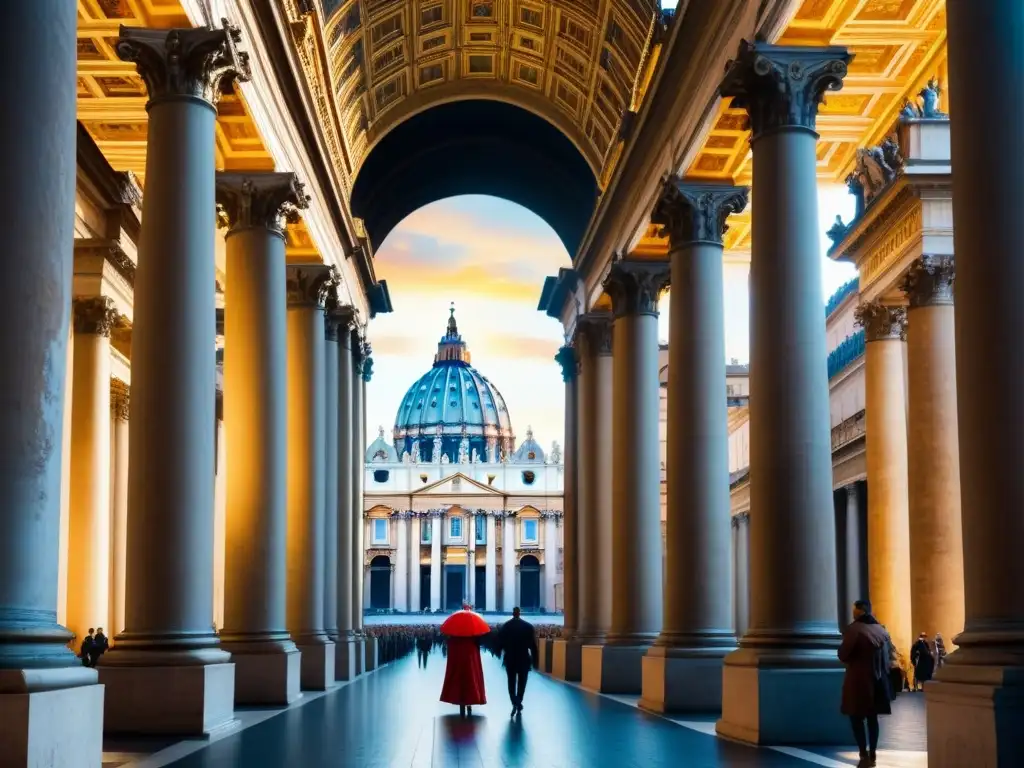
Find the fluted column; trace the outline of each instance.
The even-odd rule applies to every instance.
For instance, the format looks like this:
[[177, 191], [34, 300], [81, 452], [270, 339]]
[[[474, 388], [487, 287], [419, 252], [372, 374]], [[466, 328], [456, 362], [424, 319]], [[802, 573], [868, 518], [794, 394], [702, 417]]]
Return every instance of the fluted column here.
[[939, 633], [949, 642], [964, 628], [964, 579], [959, 448], [957, 429], [956, 355], [953, 300], [954, 258], [924, 255], [912, 265], [904, 283], [910, 305], [907, 314], [909, 504], [910, 536], [910, 575], [913, 627], [915, 632]]
[[686, 373], [668, 378], [668, 393], [666, 563], [664, 607], [664, 624], [656, 644], [645, 657], [641, 706], [657, 711], [718, 711], [721, 707], [722, 659], [736, 648], [732, 585], [727, 411], [725, 383], [723, 240], [727, 217], [746, 208], [749, 190], [730, 186], [687, 183], [670, 178], [652, 216], [669, 233], [671, 270], [669, 369]]
[[4, 166], [0, 219], [7, 237], [0, 259], [0, 281], [6, 292], [0, 311], [4, 332], [0, 338], [0, 353], [5, 364], [0, 372], [0, 706], [5, 727], [0, 754], [13, 765], [31, 764], [30, 754], [52, 768], [100, 768], [103, 689], [96, 685], [96, 670], [85, 668], [66, 646], [72, 635], [57, 623], [63, 429], [68, 368], [75, 206], [76, 4], [59, 0], [5, 6], [0, 42], [9, 61], [31, 62], [31, 76], [12, 77], [5, 87], [10, 106], [0, 116], [0, 138], [9, 150]]
[[[144, 29], [123, 27], [115, 49], [121, 58], [135, 62], [149, 92], [145, 198], [134, 293], [127, 572], [126, 629], [105, 659], [100, 681], [106, 684], [105, 729], [113, 731], [204, 732], [228, 722], [233, 715], [234, 670], [212, 627], [215, 388], [215, 106], [222, 82], [248, 76], [247, 56], [237, 53], [238, 29]], [[173, 697], [151, 695], [153, 690], [172, 683], [184, 694]]]
[[352, 585], [353, 562], [357, 557], [361, 560], [361, 553], [356, 553], [353, 544], [353, 474], [351, 468], [357, 454], [354, 444], [352, 416], [352, 391], [354, 379], [351, 326], [354, 316], [350, 308], [343, 308], [333, 312], [339, 321], [338, 334], [338, 387], [336, 432], [338, 441], [337, 462], [333, 469], [337, 477], [337, 555], [336, 616], [338, 631], [335, 652], [335, 679], [341, 681], [351, 680], [358, 676], [352, 614]]
[[735, 592], [736, 596], [735, 609], [736, 621], [735, 621], [737, 637], [742, 637], [745, 633], [748, 626], [750, 609], [749, 598], [749, 512], [744, 512], [731, 517], [732, 526], [735, 537]]
[[302, 398], [301, 393], [288, 394], [287, 313], [284, 219], [294, 217], [307, 200], [293, 173], [219, 173], [216, 182], [217, 199], [225, 223], [231, 226], [226, 235], [226, 269], [230, 276], [225, 289], [224, 438], [230, 451], [225, 480], [226, 521], [223, 646], [232, 653], [236, 666], [236, 702], [240, 704], [287, 704], [300, 696], [300, 655], [288, 631], [288, 400]]
[[[904, 377], [904, 356], [906, 324], [906, 308], [872, 302], [863, 304], [856, 311], [857, 322], [864, 327], [866, 342], [865, 369], [866, 462], [868, 489], [868, 590], [875, 615], [887, 628], [896, 647], [908, 658], [914, 630], [911, 622], [910, 543], [908, 480], [907, 392]], [[846, 606], [845, 616], [852, 612], [852, 606]]]
[[403, 513], [392, 517], [392, 524], [396, 529], [395, 537], [397, 562], [395, 571], [394, 600], [394, 608], [398, 611], [403, 613], [409, 610], [408, 596], [410, 551], [408, 534], [409, 526], [409, 517]]
[[358, 332], [354, 332], [353, 347], [353, 363], [352, 406], [353, 451], [350, 469], [352, 476], [352, 521], [353, 555], [351, 578], [352, 604], [352, 625], [355, 636], [357, 673], [366, 672], [365, 655], [365, 638], [363, 634], [365, 556], [365, 512], [363, 500], [363, 485], [365, 468], [363, 460], [367, 446], [365, 438], [365, 415], [364, 406], [366, 365], [370, 350]]
[[496, 536], [496, 518], [492, 512], [488, 510], [486, 525], [486, 552], [485, 575], [485, 611], [498, 611], [497, 596], [497, 559]]
[[441, 584], [442, 576], [441, 553], [441, 533], [442, 529], [440, 513], [431, 512], [429, 523], [431, 530], [430, 546], [431, 550], [430, 573], [430, 611], [438, 611], [441, 607]]
[[[838, 643], [835, 546], [825, 324], [821, 304], [821, 255], [818, 224], [815, 115], [826, 91], [840, 89], [851, 56], [844, 47], [784, 47], [760, 42], [743, 44], [720, 89], [749, 114], [752, 131], [753, 179], [753, 240], [750, 275], [751, 333], [750, 387], [751, 484], [750, 552], [751, 618], [739, 651], [727, 656], [723, 681], [723, 715], [716, 728], [725, 736], [755, 743], [846, 743], [849, 726], [837, 709], [843, 672], [836, 655]], [[773, 702], [751, 714], [750, 701]], [[801, 680], [801, 696], [791, 696], [794, 679]]]
[[67, 625], [75, 635], [75, 648], [79, 648], [89, 628], [109, 626], [110, 608], [110, 544], [111, 538], [110, 475], [110, 333], [118, 315], [110, 297], [75, 298], [73, 303], [74, 337], [74, 360], [72, 376], [72, 410]]
[[325, 340], [324, 303], [337, 278], [332, 267], [312, 264], [287, 267], [287, 579], [287, 627], [301, 653], [301, 688], [309, 690], [325, 690], [334, 679], [334, 648], [324, 629], [324, 556], [325, 448]]
[[959, 647], [938, 674], [939, 682], [926, 687], [929, 766], [936, 768], [970, 765], [1005, 768], [1024, 764], [1024, 741], [1019, 724], [1024, 720], [1024, 563], [1020, 544], [1024, 539], [1024, 446], [1018, 426], [1024, 422], [1024, 393], [1019, 385], [1024, 371], [1024, 303], [1020, 300], [1024, 278], [1024, 227], [1020, 227], [1021, 191], [1024, 187], [1024, 154], [1021, 150], [1020, 126], [1024, 117], [1024, 5], [1014, 0], [946, 0], [952, 116], [953, 212], [956, 259], [956, 377], [965, 587], [965, 628], [956, 640]]
[[111, 389], [110, 396], [112, 428], [111, 517], [111, 624], [109, 636], [114, 637], [125, 629], [126, 556], [128, 491], [129, 429], [130, 388], [118, 379], [111, 379], [110, 384]]

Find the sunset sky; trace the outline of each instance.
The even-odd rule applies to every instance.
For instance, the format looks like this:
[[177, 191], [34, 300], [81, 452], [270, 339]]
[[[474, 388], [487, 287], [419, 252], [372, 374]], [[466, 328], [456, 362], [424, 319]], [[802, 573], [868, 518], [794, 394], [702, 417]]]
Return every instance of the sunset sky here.
[[[534, 427], [535, 437], [547, 451], [554, 439], [563, 444], [564, 386], [553, 356], [564, 341], [561, 324], [536, 309], [544, 278], [570, 265], [570, 257], [552, 228], [527, 209], [495, 197], [463, 196], [435, 202], [411, 214], [392, 232], [377, 251], [375, 261], [378, 278], [387, 281], [395, 312], [377, 316], [370, 324], [369, 338], [373, 349], [374, 369], [367, 396], [368, 440], [374, 439], [380, 425], [389, 439], [400, 400], [411, 385], [431, 367], [438, 340], [445, 332], [449, 306], [454, 301], [459, 329], [471, 352], [472, 362], [504, 394], [518, 442], [524, 439], [528, 425]], [[747, 269], [732, 266], [726, 270], [726, 356], [745, 362], [748, 358]], [[833, 264], [823, 255], [828, 242], [824, 235], [839, 213], [849, 221], [854, 206], [844, 187], [822, 187], [819, 196], [823, 261], [822, 301], [855, 273], [852, 266]], [[667, 297], [662, 301], [661, 338], [667, 341]]]

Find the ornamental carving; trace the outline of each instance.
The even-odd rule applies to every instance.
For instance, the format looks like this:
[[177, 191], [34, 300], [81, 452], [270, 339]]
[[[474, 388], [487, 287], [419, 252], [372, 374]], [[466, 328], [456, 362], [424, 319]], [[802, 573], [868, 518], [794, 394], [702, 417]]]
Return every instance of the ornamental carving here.
[[115, 240], [97, 239], [89, 239], [76, 239], [74, 245], [74, 252], [76, 257], [98, 256], [102, 258], [113, 267], [124, 280], [128, 283], [129, 287], [134, 288], [136, 265], [124, 251], [119, 243]]
[[115, 378], [111, 378], [110, 383], [110, 403], [112, 416], [115, 421], [128, 421], [130, 409], [130, 389], [128, 385], [119, 379]]
[[729, 215], [742, 212], [746, 208], [749, 198], [749, 188], [717, 184], [689, 183], [674, 177], [667, 180], [651, 217], [653, 223], [657, 224], [662, 228], [659, 236], [667, 236], [670, 241], [670, 249], [675, 249], [691, 243], [708, 243], [723, 246], [723, 237], [728, 228], [726, 221]]
[[587, 315], [581, 319], [579, 327], [581, 331], [585, 336], [591, 353], [600, 356], [608, 356], [612, 354], [613, 346], [613, 317], [609, 314], [602, 313]]
[[669, 282], [670, 272], [668, 262], [620, 260], [612, 264], [610, 271], [603, 284], [604, 289], [611, 299], [615, 317], [642, 315], [657, 315], [658, 300]]
[[368, 568], [371, 564], [373, 559], [379, 556], [383, 556], [388, 558], [390, 563], [392, 555], [392, 550], [385, 548], [373, 548], [366, 550], [364, 558], [364, 567]]
[[292, 172], [243, 173], [217, 172], [216, 177], [216, 196], [219, 224], [230, 227], [231, 232], [254, 228], [265, 228], [282, 237], [285, 223], [296, 223], [299, 219], [299, 210], [307, 208], [310, 197], [305, 194], [303, 186]]
[[867, 342], [891, 340], [906, 340], [906, 309], [901, 306], [889, 306], [874, 302], [866, 302], [859, 305], [855, 310], [855, 317], [857, 324], [864, 328]]
[[578, 373], [578, 363], [576, 355], [576, 350], [570, 346], [563, 346], [557, 352], [554, 359], [560, 365], [563, 379], [566, 383], [574, 381]]
[[237, 50], [236, 45], [241, 39], [240, 30], [222, 19], [222, 28], [168, 29], [137, 28], [121, 25], [115, 49], [119, 59], [136, 63], [137, 71], [146, 83], [150, 104], [166, 99], [185, 97], [197, 98], [215, 106], [224, 87], [233, 80], [246, 81], [250, 80], [249, 54]]
[[731, 524], [733, 528], [738, 528], [742, 525], [749, 523], [749, 512], [741, 512], [731, 517]]
[[784, 47], [762, 42], [742, 41], [737, 58], [729, 64], [720, 90], [722, 95], [733, 98], [732, 106], [747, 110], [753, 140], [767, 132], [783, 128], [800, 127], [814, 132], [819, 104], [823, 101], [826, 92], [840, 90], [852, 56], [845, 47]]
[[371, 380], [373, 371], [373, 358], [368, 353], [362, 363], [361, 372], [363, 381], [368, 383]]
[[337, 292], [328, 296], [327, 310], [325, 314], [325, 333], [327, 338], [340, 342], [343, 348], [350, 354], [351, 332], [356, 326], [356, 320], [355, 309], [350, 306], [338, 306], [336, 300]]
[[114, 173], [114, 181], [117, 193], [117, 199], [123, 204], [137, 207], [142, 205], [142, 195], [141, 188], [135, 175], [130, 169], [126, 171]]
[[924, 255], [912, 263], [901, 287], [907, 294], [911, 309], [928, 306], [950, 305], [954, 303], [953, 291], [955, 278], [955, 265], [953, 256]]
[[79, 334], [88, 334], [109, 337], [112, 329], [118, 320], [119, 315], [111, 298], [104, 296], [73, 299], [73, 313], [74, 333]]
[[334, 289], [339, 280], [339, 276], [335, 267], [321, 264], [303, 264], [299, 265], [288, 265], [286, 275], [287, 302], [289, 307], [305, 307], [324, 308], [329, 292]]

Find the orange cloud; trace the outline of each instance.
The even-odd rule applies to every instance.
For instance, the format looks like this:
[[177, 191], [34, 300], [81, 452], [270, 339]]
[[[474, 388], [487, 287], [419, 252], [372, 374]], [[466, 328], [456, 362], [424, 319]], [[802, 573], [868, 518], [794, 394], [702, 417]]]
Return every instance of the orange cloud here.
[[483, 340], [483, 345], [490, 353], [503, 358], [532, 359], [537, 359], [554, 364], [554, 357], [560, 345], [556, 340], [502, 333], [485, 333]]
[[532, 303], [538, 300], [543, 283], [538, 279], [515, 280], [501, 275], [501, 271], [484, 264], [477, 263], [448, 265], [410, 262], [393, 269], [383, 267], [378, 270], [379, 277], [386, 279], [393, 296], [400, 297], [411, 292], [450, 295], [461, 290], [469, 290], [475, 295]]

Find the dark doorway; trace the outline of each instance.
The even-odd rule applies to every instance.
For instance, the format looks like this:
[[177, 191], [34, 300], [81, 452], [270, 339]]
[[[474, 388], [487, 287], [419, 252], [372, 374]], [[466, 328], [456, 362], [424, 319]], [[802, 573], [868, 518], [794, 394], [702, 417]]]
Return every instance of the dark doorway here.
[[537, 611], [541, 608], [540, 595], [540, 565], [538, 559], [531, 555], [526, 555], [520, 561], [520, 606], [523, 611]]
[[486, 566], [475, 566], [475, 607], [478, 611], [493, 610], [493, 606], [487, 605], [486, 596]]
[[431, 591], [430, 565], [420, 565], [420, 601], [419, 610], [428, 610], [430, 607]]
[[382, 555], [375, 556], [370, 564], [370, 609], [375, 610], [391, 610], [391, 563], [389, 557]]
[[465, 585], [465, 566], [446, 566], [445, 573], [445, 608], [448, 610], [457, 610], [461, 608], [462, 604]]

